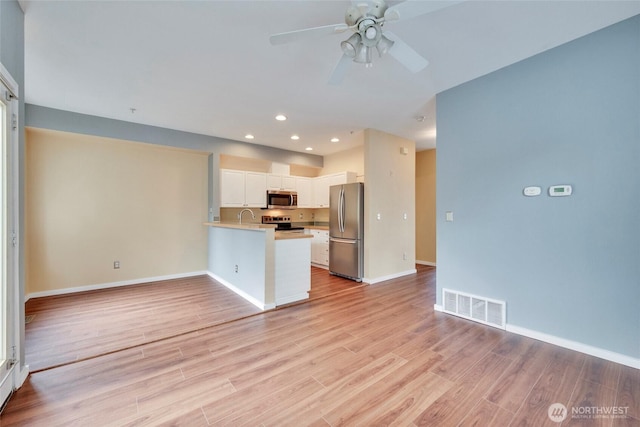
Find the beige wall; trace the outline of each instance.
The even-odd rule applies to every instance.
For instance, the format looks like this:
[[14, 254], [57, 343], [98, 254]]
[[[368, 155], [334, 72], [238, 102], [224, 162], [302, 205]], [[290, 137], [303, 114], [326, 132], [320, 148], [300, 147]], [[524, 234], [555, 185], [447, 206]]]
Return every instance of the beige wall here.
[[[155, 277], [203, 271], [207, 270], [207, 228], [201, 224], [207, 220], [208, 154], [119, 140], [40, 129], [27, 129], [26, 148], [26, 252], [27, 294]], [[122, 268], [114, 269], [112, 263], [119, 260]]]
[[419, 262], [431, 265], [435, 265], [436, 261], [436, 149], [431, 150], [427, 150], [416, 153], [416, 258]]
[[[415, 269], [415, 142], [379, 131], [369, 129], [365, 130], [365, 174], [366, 178], [365, 191], [365, 276], [370, 279], [402, 274]], [[401, 148], [407, 148], [407, 154], [401, 154]], [[377, 213], [382, 217], [377, 220]], [[407, 219], [403, 219], [406, 213]]]
[[326, 175], [343, 172], [345, 171], [356, 172], [358, 182], [364, 182], [364, 145], [329, 155], [324, 157], [324, 166], [319, 175]]

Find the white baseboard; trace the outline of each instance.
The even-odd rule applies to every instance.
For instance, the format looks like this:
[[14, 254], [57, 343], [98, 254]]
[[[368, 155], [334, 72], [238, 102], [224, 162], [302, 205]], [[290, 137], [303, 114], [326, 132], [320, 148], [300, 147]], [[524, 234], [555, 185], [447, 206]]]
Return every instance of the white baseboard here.
[[431, 266], [436, 267], [436, 263], [428, 261], [415, 260], [416, 264]]
[[400, 272], [385, 276], [383, 276], [371, 279], [367, 278], [363, 278], [363, 282], [370, 283], [368, 284], [373, 284], [405, 276], [417, 273], [417, 269], [413, 269], [401, 272]]
[[223, 279], [215, 274], [211, 272], [207, 272], [208, 275], [215, 280], [229, 289], [257, 307], [262, 310], [268, 310], [272, 309], [276, 307], [275, 303], [270, 304], [266, 304], [233, 285], [229, 282]]
[[[506, 331], [513, 333], [572, 350], [628, 366], [633, 368], [640, 369], [640, 359], [617, 353], [604, 349], [585, 344], [536, 331], [514, 325], [506, 324]], [[434, 303], [434, 310], [438, 312], [443, 312], [443, 306]]]
[[611, 351], [555, 336], [532, 330], [514, 325], [506, 324], [507, 331], [562, 347], [621, 364], [634, 368], [640, 369], [640, 359], [617, 353]]
[[290, 303], [295, 302], [303, 301], [309, 298], [309, 296], [308, 292], [304, 292], [296, 295], [291, 295], [287, 297], [279, 299], [276, 300], [276, 306], [278, 305], [282, 305]]
[[192, 277], [196, 276], [207, 275], [208, 271], [199, 271], [197, 272], [193, 272], [162, 276], [135, 279], [123, 281], [98, 284], [59, 289], [30, 293], [25, 296], [25, 302], [32, 298], [44, 297], [49, 296], [68, 294], [87, 291], [111, 288], [123, 286], [136, 285], [151, 282]]

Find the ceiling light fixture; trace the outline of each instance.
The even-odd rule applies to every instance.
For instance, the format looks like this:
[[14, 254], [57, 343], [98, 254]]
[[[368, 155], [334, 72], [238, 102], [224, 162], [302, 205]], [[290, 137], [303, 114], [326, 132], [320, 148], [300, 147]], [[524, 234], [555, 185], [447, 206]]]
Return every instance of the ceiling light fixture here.
[[333, 139], [332, 137], [330, 141], [334, 143], [336, 143], [340, 141], [339, 138], [335, 137]]
[[287, 117], [285, 115], [281, 114], [280, 114], [276, 116], [275, 115], [275, 119], [279, 121], [283, 121], [287, 120]]
[[299, 136], [294, 134], [294, 136], [293, 134], [290, 138], [293, 140], [299, 140], [300, 138]]
[[311, 151], [314, 149], [311, 147], [306, 147], [305, 150], [307, 151]]
[[246, 139], [250, 139], [250, 140], [254, 139], [254, 135], [250, 134], [246, 134], [245, 137]]
[[[372, 48], [376, 49], [380, 57], [387, 53], [394, 44], [394, 42], [382, 34], [382, 26], [384, 22], [377, 14], [370, 12], [359, 18], [355, 25], [351, 23], [357, 11], [353, 10], [350, 15], [352, 20], [347, 19], [347, 23], [352, 26], [355, 32], [346, 40], [341, 43], [341, 47], [345, 56], [352, 58], [354, 62], [365, 64], [367, 68], [372, 67]], [[384, 14], [384, 10], [378, 10], [378, 14]]]

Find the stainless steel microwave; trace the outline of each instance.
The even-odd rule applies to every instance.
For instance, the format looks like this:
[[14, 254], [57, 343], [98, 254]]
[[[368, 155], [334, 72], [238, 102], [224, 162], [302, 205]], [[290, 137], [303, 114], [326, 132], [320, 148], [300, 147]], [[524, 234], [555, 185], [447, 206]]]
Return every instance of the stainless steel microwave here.
[[267, 204], [266, 209], [297, 209], [297, 192], [293, 191], [271, 190], [267, 190]]

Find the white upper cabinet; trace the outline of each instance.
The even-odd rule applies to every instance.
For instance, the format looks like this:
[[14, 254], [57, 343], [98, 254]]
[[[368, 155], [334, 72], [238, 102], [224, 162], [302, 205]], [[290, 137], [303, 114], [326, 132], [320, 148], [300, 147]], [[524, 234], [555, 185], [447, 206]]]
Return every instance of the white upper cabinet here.
[[267, 188], [271, 190], [279, 190], [296, 191], [296, 177], [292, 176], [279, 175], [275, 174], [267, 174]]
[[298, 199], [298, 208], [311, 208], [313, 201], [313, 189], [312, 185], [313, 179], [305, 177], [295, 177], [296, 183], [295, 182]]
[[329, 208], [329, 190], [331, 186], [354, 182], [356, 182], [356, 172], [344, 172], [312, 178], [236, 170], [220, 169], [220, 181], [221, 207], [251, 207], [262, 208], [266, 206], [266, 190], [277, 190], [296, 191], [298, 195], [298, 208]]
[[329, 208], [329, 176], [322, 176], [314, 178], [314, 202], [313, 207], [322, 208]]
[[314, 178], [314, 203], [311, 207], [322, 208], [329, 208], [329, 194], [331, 186], [349, 183], [356, 182], [356, 172], [342, 172], [335, 174], [322, 176]]
[[234, 170], [228, 170], [220, 169], [220, 185], [221, 207], [252, 207], [261, 208], [266, 206], [266, 195], [267, 181], [265, 173]]

